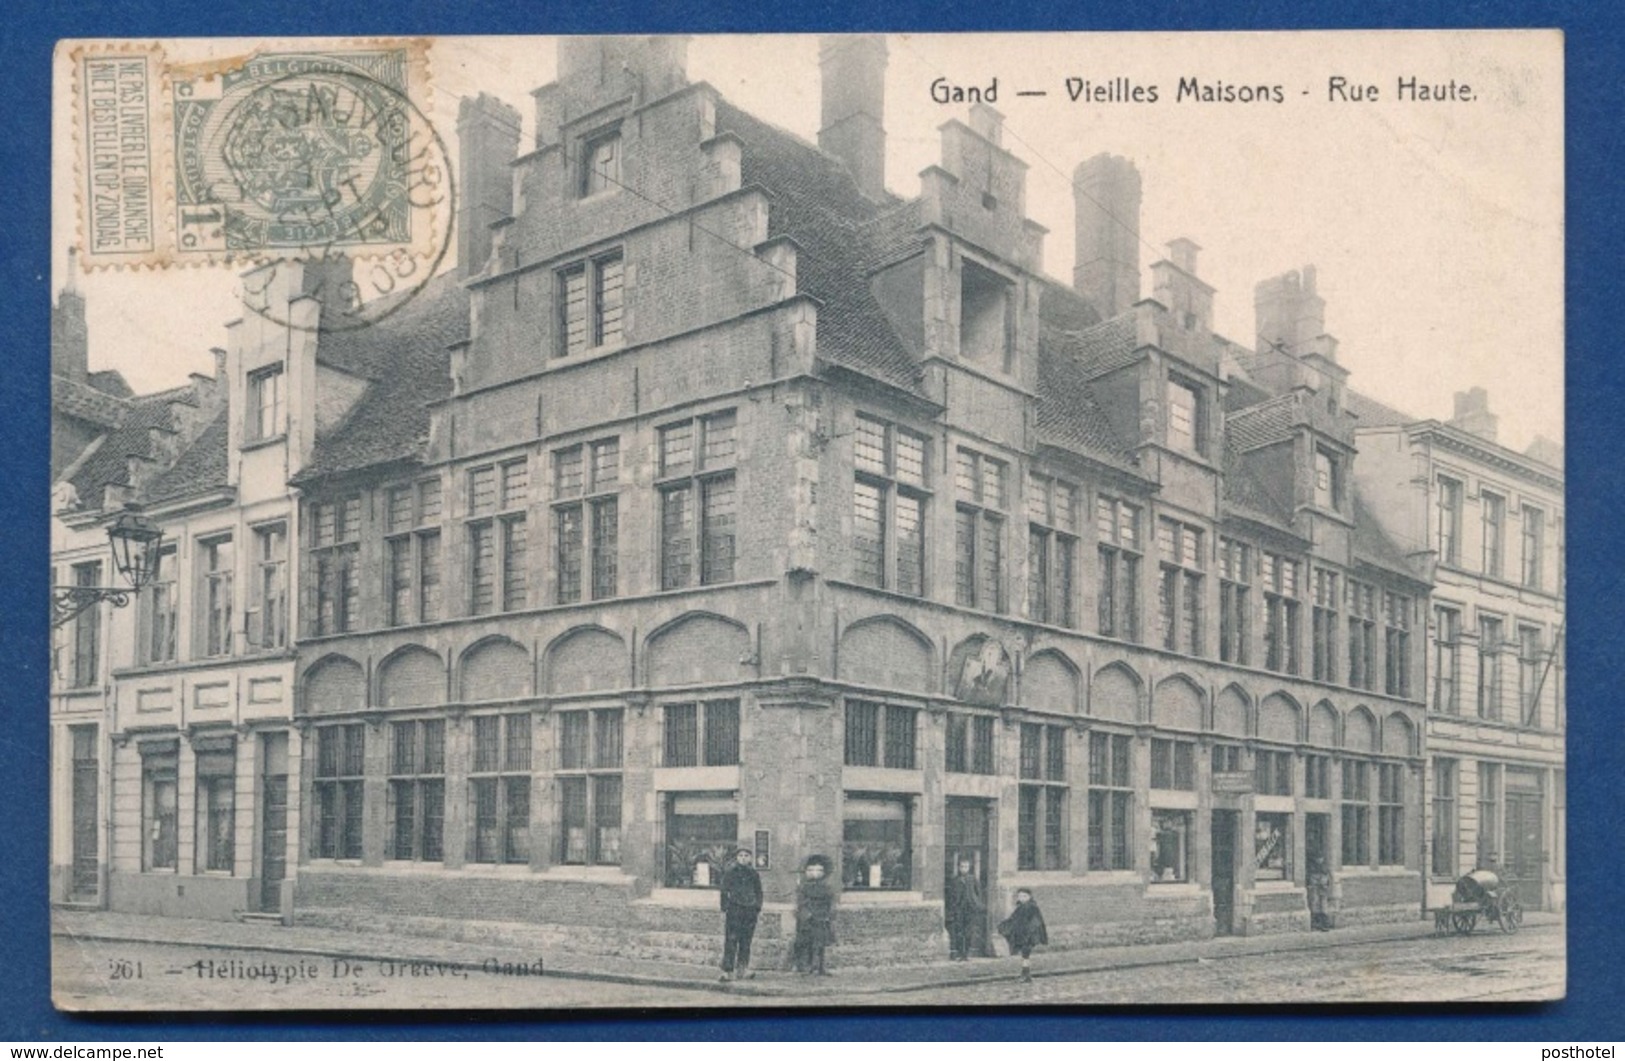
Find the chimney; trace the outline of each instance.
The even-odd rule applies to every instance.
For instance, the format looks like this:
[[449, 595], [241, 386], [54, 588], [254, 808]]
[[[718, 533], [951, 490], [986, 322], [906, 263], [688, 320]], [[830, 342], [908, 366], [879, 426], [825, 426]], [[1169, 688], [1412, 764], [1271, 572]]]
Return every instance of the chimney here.
[[1197, 277], [1197, 257], [1201, 248], [1188, 238], [1180, 237], [1167, 244], [1168, 256], [1152, 265], [1153, 297], [1168, 309], [1180, 329], [1206, 337], [1212, 333], [1212, 310], [1214, 289]]
[[1073, 185], [1075, 205], [1075, 253], [1074, 286], [1106, 320], [1119, 315], [1140, 299], [1139, 229], [1141, 202], [1141, 178], [1132, 160], [1103, 153], [1082, 162], [1074, 172]]
[[1255, 324], [1259, 349], [1264, 352], [1273, 349], [1295, 356], [1301, 356], [1310, 350], [1314, 340], [1324, 334], [1325, 301], [1316, 293], [1316, 271], [1312, 264], [1263, 281], [1255, 285]]
[[1481, 387], [1474, 387], [1464, 392], [1457, 392], [1454, 396], [1454, 416], [1450, 422], [1451, 425], [1488, 442], [1497, 441], [1498, 417], [1489, 411], [1486, 390]]
[[464, 279], [484, 271], [492, 252], [492, 224], [507, 219], [513, 212], [513, 177], [511, 165], [516, 157], [520, 135], [520, 112], [495, 97], [482, 92], [478, 97], [460, 100], [457, 128], [459, 145], [458, 184], [461, 197], [458, 239], [458, 269]]
[[843, 161], [863, 194], [872, 201], [885, 198], [885, 156], [884, 97], [887, 48], [881, 36], [841, 35], [822, 37], [820, 49], [822, 125], [818, 135], [818, 147]]
[[77, 290], [78, 257], [76, 249], [69, 248], [66, 280], [51, 314], [51, 349], [53, 374], [83, 383], [88, 375], [88, 330], [86, 322], [84, 297]]

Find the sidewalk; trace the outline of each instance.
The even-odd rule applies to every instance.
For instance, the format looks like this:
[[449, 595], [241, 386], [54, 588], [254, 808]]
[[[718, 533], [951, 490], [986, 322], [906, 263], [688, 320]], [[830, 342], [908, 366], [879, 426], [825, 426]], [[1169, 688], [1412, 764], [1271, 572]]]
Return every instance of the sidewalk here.
[[[357, 933], [330, 929], [256, 923], [203, 921], [118, 913], [56, 909], [51, 912], [52, 933], [59, 945], [96, 941], [116, 941], [232, 950], [307, 954], [375, 961], [444, 963], [476, 969], [485, 961], [535, 963], [537, 953], [428, 938]], [[1016, 965], [1007, 958], [877, 968], [835, 969], [829, 978], [811, 978], [788, 972], [761, 970], [753, 980], [720, 983], [715, 966], [639, 961], [562, 952], [542, 956], [548, 976], [755, 996], [781, 996], [801, 1002], [824, 995], [897, 994], [937, 987], [1011, 979]], [[1038, 952], [1033, 961], [1035, 977], [1334, 948], [1354, 944], [1432, 937], [1435, 929], [1429, 920], [1257, 937], [1226, 937], [1200, 941]], [[1564, 923], [1560, 914], [1526, 914], [1525, 931], [1541, 931]]]

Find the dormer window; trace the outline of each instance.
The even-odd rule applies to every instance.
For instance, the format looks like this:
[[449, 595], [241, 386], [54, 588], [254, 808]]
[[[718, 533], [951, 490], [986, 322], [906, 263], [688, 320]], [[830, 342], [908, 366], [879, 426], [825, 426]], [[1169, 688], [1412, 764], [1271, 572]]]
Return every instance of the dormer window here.
[[1207, 448], [1206, 414], [1202, 392], [1197, 386], [1175, 377], [1169, 377], [1167, 389], [1168, 423], [1168, 445], [1173, 449], [1192, 454], [1205, 455]]
[[600, 134], [584, 140], [581, 155], [582, 166], [579, 187], [579, 193], [583, 199], [620, 186], [621, 141], [619, 131]]
[[252, 373], [247, 380], [247, 416], [244, 442], [252, 443], [276, 438], [283, 433], [283, 366], [279, 364]]
[[1317, 445], [1314, 455], [1314, 503], [1318, 507], [1335, 511], [1341, 508], [1343, 488], [1342, 479], [1342, 471], [1338, 457], [1326, 449]]
[[1012, 308], [1014, 285], [998, 273], [965, 259], [962, 263], [961, 291], [960, 348], [962, 357], [969, 361], [997, 364], [1003, 371], [1011, 371], [1014, 345]]

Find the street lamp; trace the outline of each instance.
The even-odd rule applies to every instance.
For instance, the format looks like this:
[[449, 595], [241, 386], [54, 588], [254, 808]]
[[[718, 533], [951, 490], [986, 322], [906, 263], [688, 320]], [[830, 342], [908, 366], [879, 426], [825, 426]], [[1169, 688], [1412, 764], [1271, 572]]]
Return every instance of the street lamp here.
[[60, 627], [99, 602], [108, 601], [115, 607], [126, 607], [132, 593], [137, 593], [155, 579], [161, 555], [162, 530], [142, 515], [142, 506], [132, 502], [127, 504], [107, 531], [111, 549], [114, 569], [129, 583], [129, 588], [73, 585], [53, 587], [52, 596], [52, 627]]

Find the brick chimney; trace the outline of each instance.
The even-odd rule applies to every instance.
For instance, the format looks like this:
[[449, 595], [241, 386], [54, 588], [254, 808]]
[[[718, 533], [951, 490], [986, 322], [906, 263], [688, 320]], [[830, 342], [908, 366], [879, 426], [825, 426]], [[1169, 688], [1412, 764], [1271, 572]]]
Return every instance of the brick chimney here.
[[1201, 248], [1188, 238], [1180, 237], [1168, 242], [1168, 257], [1152, 264], [1153, 297], [1167, 308], [1180, 328], [1204, 336], [1211, 335], [1214, 289], [1197, 277], [1197, 256]]
[[1132, 160], [1103, 153], [1082, 162], [1074, 172], [1073, 185], [1075, 205], [1075, 251], [1074, 286], [1107, 320], [1128, 310], [1140, 297], [1139, 227], [1142, 194], [1140, 176]]
[[1314, 265], [1306, 265], [1300, 270], [1294, 270], [1255, 284], [1255, 323], [1260, 350], [1277, 348], [1296, 357], [1308, 351], [1313, 340], [1325, 332], [1325, 301], [1316, 293], [1316, 271]]
[[1483, 387], [1474, 387], [1466, 391], [1454, 393], [1454, 415], [1450, 422], [1451, 425], [1488, 442], [1497, 442], [1498, 416], [1489, 412], [1487, 394]]
[[78, 257], [76, 249], [69, 248], [66, 280], [51, 314], [51, 349], [53, 374], [83, 383], [88, 377], [88, 330], [86, 322], [84, 297], [77, 290]]
[[822, 37], [820, 49], [822, 126], [818, 134], [818, 147], [843, 161], [862, 192], [867, 198], [878, 201], [885, 197], [885, 158], [884, 97], [887, 50], [882, 37], [858, 35], [834, 35]]
[[473, 98], [464, 97], [459, 104], [457, 131], [459, 144], [458, 189], [461, 196], [458, 239], [458, 266], [461, 277], [471, 277], [484, 271], [492, 252], [492, 225], [509, 217], [513, 210], [513, 177], [511, 165], [516, 157], [520, 135], [520, 112], [495, 97], [485, 93]]

